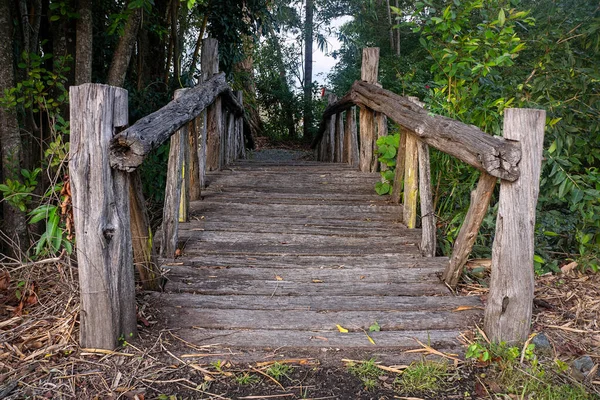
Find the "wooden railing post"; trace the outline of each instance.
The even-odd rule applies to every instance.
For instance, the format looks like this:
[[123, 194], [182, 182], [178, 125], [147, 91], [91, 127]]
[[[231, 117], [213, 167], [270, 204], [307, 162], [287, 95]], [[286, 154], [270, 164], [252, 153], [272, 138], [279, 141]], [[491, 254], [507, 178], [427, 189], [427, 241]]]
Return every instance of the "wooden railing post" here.
[[[235, 155], [234, 159], [245, 158], [245, 151], [244, 130], [243, 125], [244, 127], [244, 119], [243, 114], [236, 118], [235, 134], [236, 140], [236, 148]], [[239, 102], [243, 108], [243, 91], [236, 91], [235, 93], [237, 98]]]
[[[365, 107], [360, 107], [360, 170], [364, 172], [376, 172], [378, 165], [376, 154], [375, 116], [373, 111]], [[363, 48], [363, 54], [361, 76], [362, 80], [372, 84], [376, 84], [378, 80], [379, 52], [380, 48]]]
[[[212, 105], [209, 106], [207, 112], [206, 137], [206, 153], [205, 157], [206, 163], [206, 171], [218, 170], [220, 168], [221, 150], [221, 140], [223, 136], [222, 109], [222, 102], [221, 98], [217, 98]], [[218, 40], [211, 38], [203, 39], [201, 61], [202, 75], [203, 81], [207, 80], [213, 75], [218, 73], [219, 64], [218, 47]]]
[[421, 252], [424, 257], [434, 257], [436, 252], [436, 222], [431, 183], [431, 173], [429, 147], [426, 143], [419, 141], [418, 146], [419, 180], [420, 207], [421, 213], [421, 227], [422, 231]]
[[344, 130], [344, 153], [342, 161], [348, 163], [354, 167], [358, 167], [359, 163], [359, 157], [357, 131], [356, 111], [356, 107], [352, 107], [346, 111]]
[[391, 201], [394, 203], [399, 204], [402, 199], [402, 195], [403, 191], [405, 170], [406, 150], [406, 143], [408, 134], [406, 129], [400, 126], [401, 133], [398, 151], [397, 152], [394, 181], [392, 188]]
[[470, 205], [467, 214], [454, 244], [451, 257], [448, 265], [442, 277], [448, 286], [455, 288], [461, 276], [463, 268], [473, 247], [478, 234], [479, 229], [488, 209], [489, 205], [497, 179], [489, 174], [482, 172], [478, 182], [477, 188], [471, 193]]
[[484, 329], [489, 338], [497, 343], [501, 341], [509, 343], [523, 342], [529, 337], [534, 291], [534, 232], [537, 198], [538, 198], [545, 122], [545, 111], [530, 109], [505, 109], [504, 138], [519, 142], [523, 156], [519, 164], [520, 177], [515, 182], [501, 181], [496, 231], [492, 252], [492, 260], [490, 290], [485, 311]]
[[72, 192], [75, 229], [77, 240], [77, 254], [81, 299], [80, 328], [80, 343], [82, 347], [114, 349], [120, 336], [129, 339], [136, 335], [135, 290], [129, 208], [129, 184], [128, 173], [110, 168], [108, 160], [109, 143], [115, 132], [115, 128], [126, 126], [128, 122], [127, 90], [96, 83], [70, 87], [71, 141], [69, 166]]
[[[180, 221], [186, 217], [185, 213], [187, 208], [185, 203], [184, 191], [185, 152], [188, 144], [188, 126], [187, 124], [182, 127], [174, 134], [170, 137], [170, 148], [166, 179], [165, 196], [163, 211], [163, 221], [161, 227], [161, 243], [159, 253], [161, 257], [170, 258], [174, 258], [178, 243], [178, 226]], [[174, 97], [177, 98], [183, 94], [185, 90], [177, 90]]]
[[199, 153], [199, 135], [201, 131], [201, 117], [198, 117], [189, 122], [188, 130], [189, 134], [188, 136], [189, 144], [189, 167], [187, 168], [189, 180], [189, 201], [195, 201], [201, 198], [200, 168]]

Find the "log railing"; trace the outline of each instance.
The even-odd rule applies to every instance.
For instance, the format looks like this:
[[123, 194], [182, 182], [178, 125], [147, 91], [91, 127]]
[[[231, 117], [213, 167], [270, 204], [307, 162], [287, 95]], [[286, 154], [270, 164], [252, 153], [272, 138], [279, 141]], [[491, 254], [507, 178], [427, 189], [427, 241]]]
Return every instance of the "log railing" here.
[[[424, 256], [435, 256], [435, 212], [433, 208], [429, 156], [429, 146], [449, 154], [478, 169], [481, 173], [477, 187], [471, 195], [471, 204], [453, 248], [453, 253], [442, 277], [448, 286], [456, 287], [488, 207], [496, 182], [500, 179], [500, 194], [495, 236], [493, 245], [490, 290], [486, 306], [484, 328], [490, 338], [497, 341], [521, 342], [526, 340], [530, 330], [533, 296], [534, 272], [533, 268], [535, 211], [540, 176], [545, 119], [545, 111], [530, 109], [505, 109], [504, 137], [490, 136], [477, 128], [446, 117], [430, 114], [417, 99], [400, 96], [382, 88], [377, 83], [378, 49], [364, 49], [362, 80], [354, 83], [349, 93], [340, 99], [331, 101], [325, 111], [313, 144], [318, 160], [330, 162], [347, 162], [365, 172], [376, 172], [378, 168], [376, 146], [376, 138], [386, 134], [385, 116], [400, 126], [402, 134], [398, 151], [391, 201], [403, 204], [402, 221], [410, 228], [415, 228], [417, 220], [417, 197], [420, 197], [422, 238], [421, 251]], [[355, 104], [360, 107], [360, 153], [356, 149], [356, 122], [352, 118]], [[337, 128], [344, 112], [348, 122], [344, 130]], [[339, 142], [344, 144], [340, 147], [331, 145]], [[359, 159], [353, 158], [352, 154], [358, 154]]]
[[[218, 74], [218, 42], [213, 39], [204, 39], [202, 60], [203, 82], [194, 88], [178, 90], [174, 100], [161, 109], [141, 119], [128, 128], [128, 110], [127, 91], [121, 88], [98, 84], [86, 84], [70, 88], [71, 126], [70, 169], [79, 277], [81, 292], [80, 343], [82, 347], [113, 349], [121, 338], [128, 339], [136, 334], [134, 260], [140, 252], [144, 289], [160, 288], [160, 273], [156, 260], [156, 247], [160, 247], [160, 256], [174, 258], [177, 247], [179, 221], [187, 220], [188, 201], [200, 199], [200, 190], [205, 181], [205, 171], [217, 169], [244, 155], [243, 108], [240, 92], [232, 93], [223, 74]], [[151, 151], [167, 141], [171, 140], [164, 209], [159, 246], [152, 247], [152, 235], [148, 227], [138, 168]]]

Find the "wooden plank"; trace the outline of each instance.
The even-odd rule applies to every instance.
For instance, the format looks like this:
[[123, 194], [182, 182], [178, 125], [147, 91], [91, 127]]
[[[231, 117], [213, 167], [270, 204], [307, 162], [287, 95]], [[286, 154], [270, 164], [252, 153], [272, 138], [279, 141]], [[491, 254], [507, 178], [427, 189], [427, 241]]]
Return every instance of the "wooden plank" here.
[[451, 287], [455, 288], [462, 274], [462, 270], [467, 261], [469, 255], [477, 237], [480, 226], [487, 212], [492, 195], [496, 184], [497, 178], [485, 173], [481, 173], [476, 190], [471, 192], [471, 199], [469, 209], [465, 218], [453, 247], [452, 256], [443, 276], [444, 281]]
[[403, 220], [407, 227], [411, 229], [416, 227], [417, 206], [418, 184], [418, 143], [416, 138], [413, 134], [408, 134], [406, 140], [405, 170], [404, 181]]
[[334, 256], [308, 254], [304, 255], [283, 254], [271, 255], [264, 255], [224, 254], [220, 255], [208, 254], [201, 254], [197, 256], [188, 256], [183, 259], [174, 260], [162, 260], [163, 267], [167, 268], [176, 267], [184, 264], [192, 266], [214, 266], [252, 268], [258, 267], [265, 268], [282, 268], [291, 269], [296, 268], [303, 269], [307, 267], [324, 268], [365, 269], [377, 264], [377, 268], [396, 269], [421, 268], [435, 268], [448, 262], [447, 258], [442, 257], [425, 259], [417, 254], [400, 256], [396, 253], [380, 253], [373, 254]]
[[166, 268], [168, 279], [175, 279], [193, 277], [200, 280], [210, 280], [227, 285], [228, 281], [271, 281], [275, 280], [286, 282], [311, 283], [315, 280], [330, 283], [356, 282], [373, 283], [381, 282], [390, 283], [435, 282], [439, 280], [439, 276], [444, 268], [440, 266], [425, 268], [421, 267], [401, 269], [388, 269], [375, 267], [362, 269], [348, 269], [339, 267], [294, 269], [286, 268], [264, 268], [260, 266], [252, 268], [236, 268], [217, 266], [199, 266], [193, 267], [185, 265], [180, 265]]
[[404, 296], [352, 296], [340, 295], [292, 296], [288, 297], [282, 296], [228, 295], [221, 296], [205, 295], [200, 296], [190, 293], [176, 293], [162, 294], [156, 293], [151, 296], [165, 304], [175, 307], [179, 306], [190, 310], [199, 309], [279, 310], [308, 310], [317, 312], [334, 311], [451, 311], [457, 313], [462, 312], [455, 310], [482, 309], [483, 303], [478, 297], [472, 296], [420, 296], [416, 297]]
[[408, 134], [405, 130], [401, 128], [401, 133], [398, 151], [397, 152], [395, 174], [393, 185], [393, 190], [391, 196], [391, 201], [396, 204], [400, 204], [402, 196], [405, 171], [406, 147], [406, 139]]
[[501, 181], [498, 212], [495, 238], [492, 251], [492, 266], [489, 297], [486, 307], [484, 329], [491, 341], [512, 343], [523, 342], [529, 337], [534, 291], [534, 270], [533, 266], [534, 248], [534, 229], [542, 159], [545, 118], [546, 114], [544, 110], [525, 109], [506, 109], [505, 113], [504, 126], [504, 137], [509, 140], [518, 141], [525, 156], [521, 160], [519, 166], [521, 174], [518, 180], [511, 182]]
[[431, 183], [431, 174], [430, 165], [429, 146], [419, 140], [418, 147], [419, 184], [422, 235], [421, 250], [424, 257], [434, 257], [436, 252], [436, 222]]
[[399, 207], [395, 206], [369, 205], [344, 206], [330, 205], [305, 205], [283, 204], [253, 204], [237, 203], [232, 201], [224, 202], [199, 201], [191, 203], [191, 209], [195, 211], [220, 210], [227, 207], [231, 210], [252, 212], [256, 215], [272, 214], [273, 215], [291, 215], [304, 214], [312, 216], [320, 215], [335, 219], [338, 215], [356, 215], [357, 219], [362, 217], [371, 215], [375, 218], [393, 219], [397, 215]]
[[[385, 354], [392, 354], [392, 349], [396, 352], [387, 365], [396, 363], [400, 360], [406, 360], [408, 354], [400, 354], [401, 351], [421, 348], [417, 341], [428, 344], [434, 348], [442, 351], [447, 347], [452, 347], [452, 351], [447, 350], [448, 353], [455, 351], [459, 344], [458, 337], [460, 333], [456, 330], [443, 330], [427, 331], [405, 330], [400, 332], [388, 331], [375, 332], [370, 334], [376, 344], [371, 344], [363, 332], [352, 332], [345, 334], [332, 331], [299, 331], [259, 329], [242, 331], [229, 329], [223, 330], [201, 329], [181, 329], [177, 334], [198, 345], [206, 345], [236, 348], [249, 348], [278, 349], [293, 348], [293, 353], [286, 357], [279, 357], [283, 359], [295, 357], [306, 352], [301, 350], [315, 348], [319, 353], [308, 354], [323, 361], [327, 354], [323, 351], [328, 348], [343, 349], [365, 349], [369, 353], [354, 358], [361, 360], [373, 357], [373, 352], [385, 351], [376, 358], [380, 361]], [[272, 357], [272, 351], [267, 354], [261, 354], [257, 361]], [[334, 365], [339, 367], [341, 360], [337, 359]], [[337, 354], [338, 358], [344, 358], [344, 353]], [[415, 361], [420, 360], [421, 355]]]
[[170, 328], [184, 328], [195, 327], [205, 329], [219, 329], [225, 327], [229, 329], [261, 329], [268, 325], [270, 330], [301, 331], [326, 331], [333, 332], [337, 331], [336, 323], [353, 332], [365, 333], [361, 330], [367, 330], [376, 320], [383, 331], [402, 330], [423, 330], [434, 329], [439, 330], [460, 329], [478, 318], [479, 312], [468, 310], [457, 313], [445, 311], [366, 311], [321, 312], [302, 310], [287, 310], [283, 311], [273, 310], [239, 310], [215, 309], [207, 310], [176, 308], [176, 318], [170, 318], [168, 306], [165, 313]]
[[354, 107], [346, 111], [345, 115], [344, 138], [344, 152], [342, 162], [350, 164], [353, 167], [358, 167], [359, 162], [357, 130], [356, 115], [356, 110]]
[[343, 158], [344, 150], [343, 145], [344, 147], [344, 121], [341, 113], [335, 115], [335, 132], [334, 136], [335, 138], [335, 156], [333, 161], [337, 163], [341, 163]]
[[71, 141], [69, 167], [72, 192], [75, 232], [77, 239], [77, 257], [81, 299], [80, 330], [80, 346], [113, 350], [120, 336], [128, 338], [136, 335], [135, 290], [129, 208], [129, 178], [125, 172], [111, 169], [108, 160], [109, 143], [116, 129], [128, 125], [127, 90], [100, 84], [84, 84], [70, 87]]
[[150, 152], [164, 143], [179, 128], [196, 117], [222, 93], [229, 90], [224, 74], [219, 74], [211, 78], [206, 82], [191, 89], [181, 99], [172, 101], [159, 110], [139, 120], [133, 125], [118, 134], [111, 140], [109, 157], [111, 167], [131, 172], [139, 166]]
[[196, 117], [195, 119], [189, 122], [188, 130], [189, 136], [188, 141], [190, 156], [190, 160], [188, 169], [189, 175], [189, 193], [190, 201], [200, 200], [201, 196], [201, 188], [200, 177], [201, 173], [200, 169], [199, 148], [199, 137], [201, 134], [201, 117]]
[[[376, 153], [376, 139], [375, 118], [373, 110], [366, 107], [360, 107], [360, 170], [364, 172], [376, 172], [378, 164]], [[363, 53], [361, 73], [361, 79], [372, 84], [376, 84], [378, 80], [379, 54], [379, 48], [364, 48]]]

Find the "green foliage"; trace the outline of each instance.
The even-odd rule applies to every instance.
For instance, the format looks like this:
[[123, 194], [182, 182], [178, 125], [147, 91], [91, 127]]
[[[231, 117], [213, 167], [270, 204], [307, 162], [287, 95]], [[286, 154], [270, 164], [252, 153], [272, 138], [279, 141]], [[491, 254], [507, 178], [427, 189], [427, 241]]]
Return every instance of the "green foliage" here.
[[253, 374], [247, 373], [249, 372], [244, 372], [244, 373], [236, 375], [235, 376], [235, 382], [241, 385], [251, 385], [260, 382], [260, 378], [257, 376]]
[[24, 169], [21, 170], [21, 174], [23, 178], [23, 183], [17, 180], [7, 179], [4, 184], [0, 184], [0, 190], [2, 193], [4, 200], [22, 212], [26, 212], [32, 200], [32, 194], [38, 183], [37, 178], [42, 169], [38, 168], [32, 171]]
[[396, 132], [396, 134], [385, 136], [378, 138], [377, 143], [378, 160], [389, 168], [380, 172], [382, 179], [381, 181], [376, 183], [375, 190], [380, 195], [385, 195], [391, 193], [394, 179], [394, 170], [396, 163], [396, 157], [400, 139], [400, 134]]
[[283, 364], [276, 362], [266, 369], [265, 373], [269, 376], [273, 378], [278, 381], [282, 378], [286, 377], [286, 378], [290, 379], [289, 376], [294, 368], [287, 364]]

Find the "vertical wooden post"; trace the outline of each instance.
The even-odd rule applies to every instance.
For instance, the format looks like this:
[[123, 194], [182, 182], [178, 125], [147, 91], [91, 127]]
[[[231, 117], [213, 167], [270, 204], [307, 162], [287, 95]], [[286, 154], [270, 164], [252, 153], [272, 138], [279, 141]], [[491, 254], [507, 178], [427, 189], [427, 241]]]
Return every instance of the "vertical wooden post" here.
[[[165, 196], [163, 211], [163, 220], [161, 228], [161, 235], [162, 241], [159, 254], [163, 257], [168, 258], [174, 258], [178, 243], [178, 225], [181, 219], [179, 214], [186, 211], [181, 209], [181, 201], [184, 188], [184, 179], [183, 179], [185, 159], [185, 151], [188, 135], [186, 125], [171, 136], [167, 175], [166, 179]], [[181, 91], [176, 91], [175, 96], [181, 95]]]
[[[179, 222], [186, 222], [189, 218], [189, 205], [191, 196], [190, 193], [191, 180], [189, 166], [190, 165], [191, 153], [189, 144], [191, 133], [190, 135], [191, 122], [181, 127], [177, 134], [181, 135], [180, 140], [182, 143], [183, 152], [181, 161], [182, 165], [181, 169], [182, 171], [182, 183], [179, 210]], [[174, 94], [174, 99], [181, 97], [188, 89], [177, 89]]]
[[345, 137], [344, 121], [342, 113], [338, 113], [336, 116], [336, 134], [335, 132], [336, 140], [336, 157], [335, 162], [339, 163], [343, 162], [344, 149]]
[[[360, 170], [364, 172], [377, 172], [378, 163], [375, 151], [376, 144], [375, 125], [375, 121], [374, 112], [366, 108], [360, 108]], [[361, 76], [362, 80], [372, 84], [376, 84], [378, 79], [379, 53], [379, 48], [364, 48], [363, 53]]]
[[[222, 101], [219, 96], [212, 105], [208, 107], [207, 114], [206, 145], [206, 166], [207, 172], [220, 169], [221, 151], [221, 140], [223, 136], [222, 111]], [[202, 76], [202, 80], [205, 81], [213, 75], [218, 73], [219, 64], [218, 47], [218, 40], [211, 38], [203, 39], [201, 59]]]
[[[327, 162], [334, 162], [336, 157], [337, 146], [336, 137], [336, 115], [332, 115], [329, 119], [328, 128], [326, 132], [327, 136], [328, 136], [327, 140], [328, 148]], [[334, 104], [337, 100], [337, 96], [332, 93], [328, 93], [328, 105]]]
[[415, 135], [409, 133], [406, 138], [405, 168], [404, 183], [403, 221], [408, 228], [412, 229], [416, 227], [417, 196], [418, 192], [418, 141]]
[[344, 160], [354, 167], [358, 167], [359, 165], [358, 135], [357, 130], [356, 111], [356, 107], [352, 107], [352, 108], [346, 111], [346, 116], [345, 131], [344, 135], [346, 144], [346, 152]]
[[509, 343], [523, 342], [527, 339], [530, 329], [534, 291], [534, 270], [533, 266], [534, 248], [534, 230], [542, 157], [545, 120], [545, 111], [530, 109], [505, 109], [504, 138], [521, 142], [522, 159], [519, 163], [520, 177], [514, 182], [501, 181], [496, 231], [492, 252], [492, 265], [489, 296], [485, 311], [484, 329], [490, 339], [497, 342], [502, 341]]
[[[236, 118], [235, 138], [236, 136], [236, 149], [234, 159], [236, 160], [240, 158], [245, 158], [245, 145], [244, 140], [243, 121], [244, 123], [243, 115]], [[243, 106], [243, 91], [236, 91], [236, 96], [239, 102]]]
[[462, 273], [462, 269], [466, 262], [475, 242], [481, 224], [487, 212], [494, 188], [498, 179], [482, 171], [476, 190], [471, 192], [470, 206], [453, 247], [451, 258], [442, 278], [449, 286], [453, 288], [457, 285]]
[[77, 255], [81, 298], [80, 343], [82, 347], [113, 349], [121, 335], [127, 339], [136, 335], [135, 291], [129, 208], [129, 182], [127, 173], [110, 168], [108, 160], [109, 143], [115, 132], [115, 128], [126, 126], [128, 122], [127, 91], [120, 88], [97, 84], [86, 84], [70, 88], [71, 140], [69, 166], [73, 199], [74, 222], [77, 241]]
[[199, 163], [199, 137], [200, 131], [198, 122], [200, 121], [198, 117], [189, 122], [188, 130], [189, 134], [188, 136], [189, 144], [188, 142], [189, 150], [189, 167], [187, 167], [189, 180], [189, 197], [190, 201], [195, 201], [201, 199], [201, 193]]
[[206, 154], [207, 140], [208, 110], [204, 110], [201, 115], [197, 119], [197, 126], [200, 126], [201, 136], [200, 140], [198, 153], [199, 157], [199, 184], [202, 191], [206, 186]]
[[143, 195], [141, 178], [139, 170], [134, 170], [129, 176], [130, 221], [134, 260], [134, 263], [139, 275], [140, 281], [144, 290], [160, 291], [161, 287], [160, 282], [161, 273], [158, 263], [156, 249], [153, 245], [152, 240], [152, 234], [148, 215], [146, 211], [145, 200]]
[[227, 129], [225, 145], [226, 146], [225, 153], [225, 162], [228, 166], [230, 164], [234, 161], [235, 141], [235, 122], [236, 118], [233, 112], [230, 112], [227, 117]]
[[426, 143], [419, 141], [418, 146], [419, 178], [419, 189], [420, 199], [421, 219], [422, 233], [421, 252], [424, 257], [434, 257], [436, 250], [436, 222], [431, 183], [431, 173], [429, 147]]
[[400, 141], [396, 159], [395, 175], [393, 184], [393, 188], [392, 192], [391, 199], [393, 203], [399, 204], [401, 200], [404, 181], [405, 170], [406, 150], [406, 142], [408, 134], [406, 130], [402, 127], [400, 127], [401, 131]]

